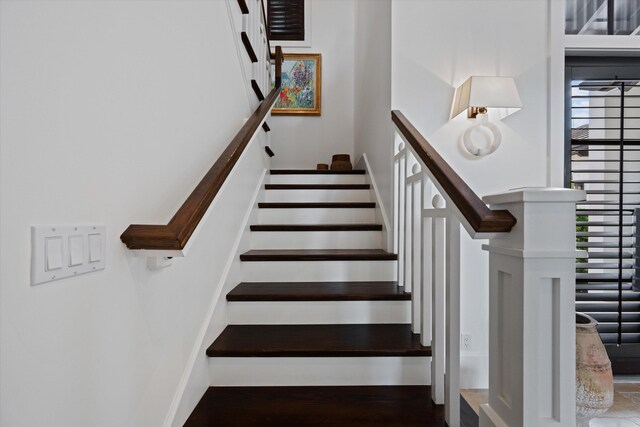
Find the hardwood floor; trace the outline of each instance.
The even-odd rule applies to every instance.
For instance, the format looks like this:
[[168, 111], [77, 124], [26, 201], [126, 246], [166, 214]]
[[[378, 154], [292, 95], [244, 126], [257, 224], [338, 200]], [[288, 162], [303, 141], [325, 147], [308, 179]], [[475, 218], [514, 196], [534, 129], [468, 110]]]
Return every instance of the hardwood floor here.
[[397, 260], [397, 254], [390, 253], [380, 249], [282, 249], [252, 249], [240, 255], [241, 261], [343, 261], [369, 260], [374, 261]]
[[411, 300], [411, 293], [404, 292], [404, 288], [398, 286], [396, 281], [363, 281], [361, 282], [243, 282], [236, 286], [232, 291], [227, 294], [227, 301], [362, 301]]
[[443, 406], [431, 403], [429, 386], [377, 386], [335, 387], [210, 387], [186, 423], [184, 427], [225, 426], [259, 427], [369, 426], [402, 427], [422, 426], [445, 427]]
[[250, 230], [259, 232], [278, 231], [286, 231], [290, 232], [301, 231], [377, 231], [382, 231], [382, 224], [369, 224], [365, 223], [363, 224], [258, 224], [250, 226]]
[[343, 357], [381, 356], [385, 357], [398, 356], [431, 356], [431, 348], [422, 346], [418, 334], [412, 334], [410, 324], [328, 324], [326, 325], [228, 325], [207, 351], [207, 356], [212, 357]]
[[260, 209], [281, 209], [285, 208], [290, 209], [309, 209], [324, 208], [347, 209], [364, 209], [375, 208], [375, 202], [259, 202], [258, 205]]

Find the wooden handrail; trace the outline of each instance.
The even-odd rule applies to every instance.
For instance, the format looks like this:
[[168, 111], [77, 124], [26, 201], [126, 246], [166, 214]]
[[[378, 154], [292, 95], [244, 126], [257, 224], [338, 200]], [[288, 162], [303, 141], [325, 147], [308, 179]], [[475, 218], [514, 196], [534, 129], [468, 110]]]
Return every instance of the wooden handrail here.
[[275, 87], [242, 127], [197, 186], [169, 222], [165, 225], [147, 225], [133, 224], [128, 227], [121, 236], [121, 240], [129, 249], [146, 250], [182, 250], [185, 246], [246, 147], [277, 99], [281, 88], [281, 64], [283, 57], [281, 46], [276, 46], [276, 68]]
[[399, 110], [393, 110], [392, 115], [392, 120], [399, 131], [425, 165], [431, 172], [468, 223], [476, 232], [481, 233], [509, 232], [517, 222], [515, 218], [508, 210], [491, 210], [438, 153], [411, 123]]

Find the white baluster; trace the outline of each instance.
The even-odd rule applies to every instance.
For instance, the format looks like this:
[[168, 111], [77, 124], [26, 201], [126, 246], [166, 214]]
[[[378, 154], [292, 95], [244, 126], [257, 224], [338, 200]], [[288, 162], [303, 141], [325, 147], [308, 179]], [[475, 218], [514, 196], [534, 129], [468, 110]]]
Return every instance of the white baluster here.
[[421, 181], [420, 204], [419, 221], [421, 221], [422, 227], [420, 231], [420, 260], [418, 261], [420, 265], [421, 303], [420, 311], [421, 319], [420, 318], [421, 344], [424, 346], [431, 346], [432, 323], [431, 319], [432, 313], [432, 260], [433, 252], [432, 217], [425, 215], [424, 210], [431, 199], [431, 184], [426, 173], [423, 172]]
[[445, 292], [446, 306], [446, 364], [445, 369], [446, 373], [445, 382], [445, 419], [450, 427], [460, 427], [460, 383], [459, 379], [460, 369], [460, 223], [456, 215], [450, 214], [446, 221], [446, 288]]
[[[437, 404], [445, 404], [445, 398], [444, 383], [445, 361], [445, 241], [445, 218], [442, 216], [434, 216], [432, 220], [432, 262], [431, 266], [432, 299], [432, 336], [431, 340], [432, 352], [432, 384], [431, 388], [432, 400]], [[444, 206], [444, 202], [441, 196], [435, 195], [432, 202], [435, 209], [443, 210]]]
[[405, 204], [404, 207], [404, 248], [403, 253], [404, 275], [404, 280], [405, 292], [413, 292], [412, 256], [412, 230], [413, 224], [412, 220], [413, 202], [412, 184], [407, 180], [410, 175], [411, 152], [409, 150], [405, 159], [405, 182], [403, 187]]
[[421, 266], [421, 245], [422, 213], [423, 209], [422, 200], [422, 188], [423, 184], [422, 179], [423, 175], [419, 163], [415, 163], [412, 168], [412, 178], [413, 176], [411, 191], [412, 206], [411, 213], [411, 242], [412, 240], [411, 251], [412, 297], [412, 331], [417, 334], [421, 333], [422, 289]]
[[398, 273], [397, 278], [399, 286], [405, 286], [404, 279], [404, 269], [405, 235], [405, 183], [406, 171], [405, 167], [407, 160], [406, 151], [402, 150], [399, 159], [399, 179], [397, 185], [398, 194], [399, 198], [398, 203], [398, 249], [397, 253], [398, 257], [397, 266]]

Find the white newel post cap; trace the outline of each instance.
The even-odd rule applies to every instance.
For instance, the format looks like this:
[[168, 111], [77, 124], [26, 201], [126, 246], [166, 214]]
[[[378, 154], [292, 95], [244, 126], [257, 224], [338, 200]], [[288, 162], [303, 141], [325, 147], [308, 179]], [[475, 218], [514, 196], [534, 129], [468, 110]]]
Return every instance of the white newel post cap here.
[[547, 187], [529, 187], [515, 189], [504, 192], [483, 197], [483, 201], [489, 205], [494, 210], [507, 210], [516, 217], [517, 222], [511, 232], [497, 234], [484, 248], [490, 251], [508, 252], [512, 250], [527, 258], [549, 257], [560, 258], [576, 258], [575, 235], [575, 203], [586, 199], [586, 193], [581, 190]]

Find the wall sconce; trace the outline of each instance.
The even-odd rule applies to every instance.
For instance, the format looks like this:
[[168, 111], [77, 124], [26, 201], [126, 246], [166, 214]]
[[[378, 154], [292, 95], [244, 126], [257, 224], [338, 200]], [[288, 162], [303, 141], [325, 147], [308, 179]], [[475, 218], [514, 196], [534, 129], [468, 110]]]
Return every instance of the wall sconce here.
[[[475, 118], [475, 124], [466, 130], [463, 136], [463, 143], [468, 152], [476, 156], [483, 156], [493, 153], [499, 146], [501, 142], [501, 133], [498, 127], [489, 121], [489, 107], [491, 111], [491, 117], [499, 120], [521, 109], [522, 105], [513, 77], [484, 77], [472, 76], [456, 89], [451, 114], [451, 120], [467, 109], [468, 118]], [[472, 140], [472, 134], [484, 127], [490, 134], [490, 143], [485, 147], [478, 147]]]

